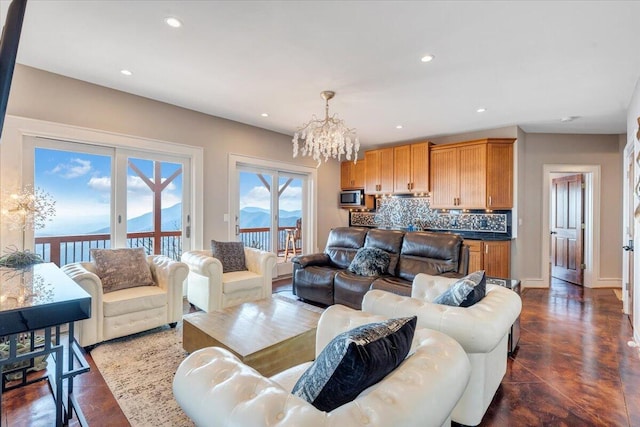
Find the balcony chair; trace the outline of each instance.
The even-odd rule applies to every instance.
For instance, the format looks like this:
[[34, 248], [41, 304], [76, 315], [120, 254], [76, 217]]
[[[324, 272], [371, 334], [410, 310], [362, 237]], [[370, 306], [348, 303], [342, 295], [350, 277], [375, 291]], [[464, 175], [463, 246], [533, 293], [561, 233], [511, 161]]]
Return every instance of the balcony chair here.
[[[182, 285], [188, 273], [187, 265], [164, 256], [158, 255], [146, 256], [143, 249], [139, 247], [139, 251], [135, 249], [104, 249], [95, 262], [82, 262], [64, 265], [61, 269], [91, 295], [91, 318], [76, 323], [75, 331], [76, 339], [81, 346], [89, 348], [100, 342], [144, 331], [167, 324], [173, 327], [182, 319], [183, 308]], [[108, 265], [106, 269], [101, 261], [104, 254]], [[118, 274], [122, 277], [122, 281], [118, 282]]]
[[277, 259], [274, 253], [248, 247], [243, 248], [246, 270], [224, 272], [223, 264], [221, 260], [212, 256], [212, 250], [196, 250], [184, 252], [180, 260], [188, 265], [189, 271], [187, 282], [187, 298], [189, 303], [207, 312], [251, 301], [269, 297], [272, 292], [272, 285], [273, 271]]
[[[292, 394], [295, 384], [313, 362], [308, 362], [295, 366], [268, 378], [241, 362], [235, 355], [223, 348], [209, 347], [194, 352], [181, 363], [174, 377], [173, 390], [175, 398], [186, 414], [199, 426], [312, 426], [316, 427], [329, 426], [425, 427], [450, 425], [450, 414], [465, 388], [470, 374], [469, 361], [458, 343], [440, 332], [421, 328], [416, 328], [409, 354], [400, 365], [380, 381], [361, 392], [355, 399], [327, 412], [320, 410], [305, 400]], [[316, 358], [335, 336], [358, 326], [387, 319], [335, 304], [325, 310], [318, 323], [316, 338]]]
[[454, 307], [431, 302], [459, 279], [420, 273], [414, 278], [411, 297], [401, 296], [381, 290], [371, 290], [365, 294], [362, 305], [363, 311], [388, 317], [418, 316], [418, 326], [440, 331], [455, 339], [465, 350], [470, 360], [472, 369], [470, 381], [462, 397], [453, 411], [452, 420], [460, 424], [474, 426], [480, 423], [506, 372], [508, 335], [511, 326], [520, 314], [522, 304], [519, 295], [509, 289], [496, 285], [486, 285], [486, 294], [480, 301], [469, 307]]

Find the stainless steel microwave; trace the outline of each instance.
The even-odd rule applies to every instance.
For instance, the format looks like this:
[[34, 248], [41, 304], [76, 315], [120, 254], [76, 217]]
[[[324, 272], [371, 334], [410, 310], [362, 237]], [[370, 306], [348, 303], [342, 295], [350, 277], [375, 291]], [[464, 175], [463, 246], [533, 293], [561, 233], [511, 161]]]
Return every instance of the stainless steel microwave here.
[[364, 194], [363, 190], [349, 190], [345, 191], [341, 191], [339, 195], [339, 203], [340, 207], [346, 207], [344, 208], [355, 207], [362, 207], [364, 204]]

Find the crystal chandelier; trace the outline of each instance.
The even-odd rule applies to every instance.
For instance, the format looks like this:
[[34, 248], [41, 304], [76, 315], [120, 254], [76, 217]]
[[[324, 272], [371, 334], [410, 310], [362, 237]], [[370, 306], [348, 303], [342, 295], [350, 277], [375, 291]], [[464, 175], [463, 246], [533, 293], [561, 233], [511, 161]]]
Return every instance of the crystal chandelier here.
[[294, 133], [293, 142], [293, 157], [297, 157], [299, 149], [299, 139], [304, 140], [302, 148], [302, 156], [310, 156], [320, 164], [323, 156], [325, 162], [331, 157], [340, 160], [343, 154], [348, 161], [353, 157], [354, 163], [357, 161], [357, 156], [360, 144], [354, 129], [347, 128], [343, 121], [337, 118], [336, 115], [329, 117], [329, 100], [335, 96], [335, 92], [331, 91], [322, 91], [321, 96], [325, 101], [325, 116], [324, 120], [320, 120], [314, 115], [310, 121], [306, 123]]

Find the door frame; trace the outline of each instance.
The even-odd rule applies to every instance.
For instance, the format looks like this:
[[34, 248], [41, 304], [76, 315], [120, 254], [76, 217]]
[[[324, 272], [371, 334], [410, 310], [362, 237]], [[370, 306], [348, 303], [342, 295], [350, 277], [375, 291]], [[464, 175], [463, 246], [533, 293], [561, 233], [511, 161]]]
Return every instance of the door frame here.
[[[635, 230], [635, 222], [633, 217], [634, 205], [634, 199], [633, 188], [635, 188], [635, 176], [628, 176], [629, 165], [633, 174], [634, 166], [634, 146], [633, 142], [626, 146], [624, 150], [622, 172], [623, 170], [623, 222], [622, 239], [623, 245], [626, 245], [630, 237], [635, 239], [635, 231], [631, 233], [628, 225], [632, 223]], [[622, 284], [623, 306], [623, 312], [629, 315], [632, 311], [632, 302], [629, 297], [629, 285], [634, 286], [634, 278], [629, 276], [631, 272], [630, 265], [633, 266], [633, 261], [635, 256], [633, 252], [629, 255], [627, 252], [623, 252], [622, 267]], [[636, 290], [631, 288], [632, 292]]]
[[[202, 248], [203, 234], [203, 148], [185, 145], [179, 143], [84, 128], [76, 126], [8, 115], [5, 120], [3, 132], [0, 142], [0, 188], [21, 187], [33, 180], [33, 174], [24, 174], [25, 140], [30, 137], [38, 137], [74, 143], [80, 143], [157, 154], [173, 155], [189, 159], [191, 165], [189, 178], [191, 185], [189, 197], [191, 206], [183, 206], [183, 214], [191, 216], [191, 248]], [[4, 247], [18, 241], [18, 233], [10, 231], [4, 223], [0, 233], [0, 246]], [[183, 252], [191, 249], [183, 246]]]
[[601, 169], [600, 165], [543, 164], [543, 173], [542, 220], [542, 254], [541, 259], [542, 283], [550, 286], [550, 223], [551, 173], [584, 173], [585, 190], [584, 197], [584, 220], [585, 224], [584, 243], [584, 261], [585, 265], [583, 286], [587, 288], [606, 287], [619, 287], [619, 280], [600, 278], [600, 245]]
[[316, 243], [317, 229], [317, 222], [316, 218], [317, 206], [317, 169], [311, 167], [235, 154], [229, 154], [228, 163], [229, 196], [228, 205], [228, 214], [225, 214], [225, 220], [228, 224], [228, 240], [235, 240], [235, 223], [232, 219], [234, 216], [239, 214], [238, 210], [239, 206], [238, 185], [238, 170], [240, 165], [250, 165], [259, 168], [279, 170], [279, 171], [297, 173], [308, 177], [307, 194], [306, 198], [302, 200], [302, 210], [307, 216], [306, 221], [303, 217], [302, 226], [302, 234], [308, 238], [303, 239], [302, 253], [312, 253]]

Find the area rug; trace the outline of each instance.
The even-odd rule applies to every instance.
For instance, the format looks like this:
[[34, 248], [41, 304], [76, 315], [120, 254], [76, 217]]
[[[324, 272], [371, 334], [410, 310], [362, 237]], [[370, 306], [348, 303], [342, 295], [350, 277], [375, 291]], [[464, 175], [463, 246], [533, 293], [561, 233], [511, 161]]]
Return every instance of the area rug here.
[[[174, 375], [179, 365], [187, 355], [182, 346], [182, 321], [173, 330], [166, 326], [126, 337], [109, 341], [99, 345], [91, 351], [91, 356], [129, 422], [134, 427], [160, 426], [183, 427], [194, 425], [184, 413], [173, 397], [172, 384]], [[304, 303], [291, 294], [285, 293], [274, 294], [274, 298], [282, 299], [294, 304], [303, 305], [309, 310], [321, 313], [325, 309]], [[186, 312], [189, 304], [185, 304]]]
[[166, 426], [185, 427], [194, 425], [184, 413], [173, 397], [172, 384], [174, 375], [179, 365], [187, 355], [182, 346], [182, 321], [173, 330], [167, 326], [100, 344], [91, 351], [91, 356], [122, 410], [132, 426]]

